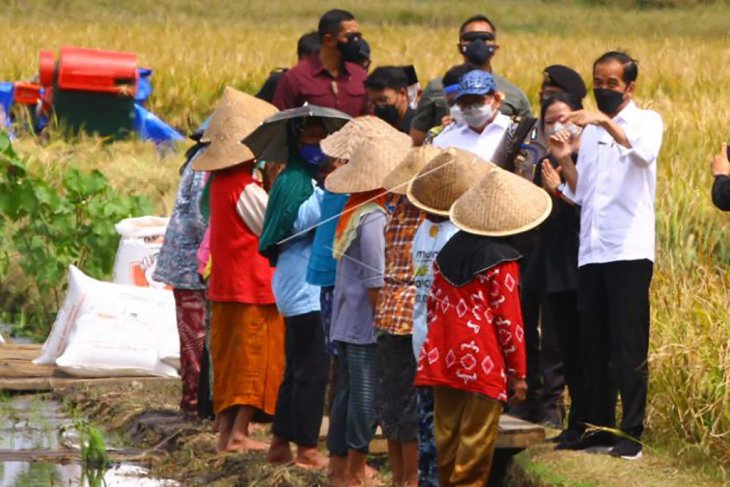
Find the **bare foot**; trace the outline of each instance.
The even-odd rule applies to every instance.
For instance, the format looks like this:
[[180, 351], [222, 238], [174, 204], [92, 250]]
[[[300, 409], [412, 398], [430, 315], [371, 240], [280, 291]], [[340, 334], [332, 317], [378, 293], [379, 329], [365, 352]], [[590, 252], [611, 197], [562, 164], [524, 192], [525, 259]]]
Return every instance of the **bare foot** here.
[[291, 463], [293, 460], [293, 456], [290, 447], [289, 442], [278, 437], [274, 436], [266, 458], [268, 463]]
[[320, 452], [316, 448], [308, 447], [303, 447], [299, 446], [295, 463], [299, 467], [318, 470], [327, 468], [329, 464], [329, 458]]
[[347, 483], [347, 456], [343, 457], [331, 454], [329, 464], [328, 475], [331, 487], [345, 487]]
[[380, 472], [376, 469], [366, 464], [365, 469], [365, 478], [369, 480], [370, 480], [374, 479], [378, 474]]
[[271, 446], [265, 443], [251, 439], [251, 438], [244, 437], [240, 438], [232, 439], [227, 446], [226, 451], [230, 452], [247, 451], [268, 451]]

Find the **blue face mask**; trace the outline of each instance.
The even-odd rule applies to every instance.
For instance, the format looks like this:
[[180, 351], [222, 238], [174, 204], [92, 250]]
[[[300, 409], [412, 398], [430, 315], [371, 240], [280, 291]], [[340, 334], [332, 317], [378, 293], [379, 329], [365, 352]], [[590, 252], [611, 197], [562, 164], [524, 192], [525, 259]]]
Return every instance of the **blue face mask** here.
[[299, 150], [300, 156], [309, 164], [313, 166], [318, 166], [327, 161], [327, 157], [323, 152], [318, 144], [302, 144]]

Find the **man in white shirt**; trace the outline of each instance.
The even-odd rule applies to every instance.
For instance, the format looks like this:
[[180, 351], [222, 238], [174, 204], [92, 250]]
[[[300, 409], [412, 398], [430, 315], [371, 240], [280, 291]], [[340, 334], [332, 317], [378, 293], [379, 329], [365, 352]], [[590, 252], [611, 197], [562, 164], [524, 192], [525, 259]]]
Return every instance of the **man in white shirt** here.
[[[649, 292], [655, 256], [655, 197], [657, 158], [662, 143], [663, 121], [657, 112], [639, 109], [633, 101], [638, 73], [637, 62], [625, 53], [609, 52], [595, 60], [593, 71], [594, 94], [600, 112], [581, 110], [571, 113], [565, 121], [584, 127], [577, 164], [571, 162], [567, 130], [552, 136], [549, 142], [552, 152], [559, 160], [568, 184], [563, 190], [566, 196], [581, 205], [581, 223], [579, 253], [578, 303], [581, 322], [581, 337], [589, 397], [589, 424], [615, 427], [616, 386], [621, 395], [623, 408], [621, 431], [638, 440], [643, 432], [648, 378], [647, 362], [650, 318]], [[611, 455], [627, 459], [638, 459], [643, 451], [639, 442], [620, 437], [611, 450]], [[596, 435], [573, 445], [577, 449], [609, 443], [611, 439]]]
[[492, 158], [512, 120], [499, 111], [502, 97], [491, 74], [480, 70], [474, 70], [467, 73], [461, 78], [456, 103], [461, 110], [464, 123], [443, 132], [433, 140], [433, 145], [442, 148], [454, 147], [471, 152], [488, 161]]

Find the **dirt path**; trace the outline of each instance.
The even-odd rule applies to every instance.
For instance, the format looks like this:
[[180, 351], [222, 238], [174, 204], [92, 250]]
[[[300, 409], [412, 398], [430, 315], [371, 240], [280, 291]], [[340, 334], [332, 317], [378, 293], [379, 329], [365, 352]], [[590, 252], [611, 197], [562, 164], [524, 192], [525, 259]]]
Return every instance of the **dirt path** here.
[[[99, 386], [77, 385], [56, 392], [57, 398], [109, 431], [122, 434], [129, 448], [140, 451], [144, 459], [141, 464], [150, 469], [153, 475], [181, 481], [182, 485], [216, 487], [239, 486], [264, 487], [278, 486], [297, 487], [327, 486], [326, 475], [293, 467], [273, 467], [266, 464], [263, 453], [249, 453], [217, 455], [215, 451], [215, 436], [210, 422], [200, 422], [182, 418], [177, 412], [178, 384], [150, 384], [134, 382], [125, 386]], [[545, 443], [519, 453], [509, 465], [503, 485], [534, 487], [573, 486], [582, 487], [646, 486], [677, 487], [711, 487], [727, 485], [718, 469], [699, 465], [694, 469], [678, 463], [676, 459], [656, 451], [646, 451], [642, 460], [634, 462], [614, 459], [606, 455], [554, 451], [551, 444]], [[386, 485], [389, 474], [382, 456], [374, 461], [383, 467], [377, 479], [378, 485]], [[258, 439], [268, 440], [267, 427], [254, 432]]]

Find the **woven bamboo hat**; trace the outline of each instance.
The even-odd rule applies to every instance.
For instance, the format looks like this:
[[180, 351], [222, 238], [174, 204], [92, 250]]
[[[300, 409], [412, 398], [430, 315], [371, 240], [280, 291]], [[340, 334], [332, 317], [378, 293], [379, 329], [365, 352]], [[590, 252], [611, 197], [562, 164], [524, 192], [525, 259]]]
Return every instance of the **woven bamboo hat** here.
[[255, 129], [266, 119], [278, 111], [275, 107], [267, 102], [227, 86], [222, 97], [218, 103], [207, 128], [199, 141], [210, 144], [205, 152], [193, 162], [193, 169], [199, 171], [212, 171], [224, 169], [255, 158], [251, 150], [240, 142]]
[[552, 199], [543, 189], [519, 176], [499, 168], [495, 168], [486, 175], [474, 186], [455, 202], [450, 211], [450, 220], [459, 228], [469, 233], [486, 236], [500, 237], [513, 235], [527, 231], [536, 227], [548, 217], [552, 208]]
[[412, 143], [410, 138], [379, 118], [371, 115], [366, 115], [354, 119], [345, 124], [341, 129], [325, 138], [320, 142], [320, 146], [324, 153], [331, 157], [341, 159], [350, 159], [356, 148], [364, 141], [368, 139], [379, 139], [385, 137], [401, 138], [403, 144], [410, 144]]
[[425, 145], [411, 148], [405, 158], [400, 162], [396, 168], [387, 175], [383, 183], [383, 187], [387, 190], [397, 194], [404, 195], [407, 193], [408, 184], [425, 165], [432, 159], [440, 154], [443, 150], [431, 145]]
[[406, 193], [409, 200], [413, 205], [426, 212], [438, 215], [447, 216], [451, 207], [468, 189], [496, 166], [486, 161], [473, 153], [451, 147], [429, 161], [416, 175], [409, 184]]
[[382, 188], [384, 175], [389, 174], [407, 155], [410, 148], [410, 139], [405, 141], [400, 137], [390, 135], [382, 138], [372, 139], [367, 139], [360, 144], [351, 155], [347, 164], [340, 167], [331, 173], [325, 181], [325, 188], [331, 192], [343, 194], [364, 192]]

